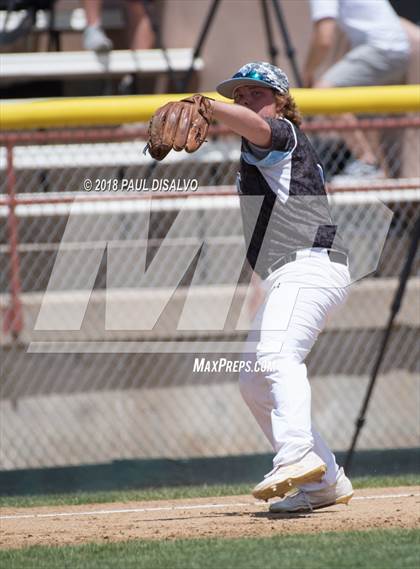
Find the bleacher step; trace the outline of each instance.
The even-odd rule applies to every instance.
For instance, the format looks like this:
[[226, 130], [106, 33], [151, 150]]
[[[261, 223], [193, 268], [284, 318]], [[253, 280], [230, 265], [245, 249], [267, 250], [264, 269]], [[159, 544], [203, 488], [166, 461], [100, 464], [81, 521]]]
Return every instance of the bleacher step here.
[[[12, 80], [27, 79], [45, 80], [54, 78], [87, 77], [91, 78], [106, 75], [121, 75], [133, 73], [152, 74], [168, 72], [170, 67], [174, 72], [187, 71], [190, 67], [193, 55], [193, 48], [172, 48], [164, 51], [160, 49], [144, 50], [114, 50], [108, 53], [99, 54], [89, 51], [61, 52], [14, 53], [1, 55], [1, 70], [0, 83]], [[198, 72], [204, 67], [202, 58], [195, 58], [193, 69]]]

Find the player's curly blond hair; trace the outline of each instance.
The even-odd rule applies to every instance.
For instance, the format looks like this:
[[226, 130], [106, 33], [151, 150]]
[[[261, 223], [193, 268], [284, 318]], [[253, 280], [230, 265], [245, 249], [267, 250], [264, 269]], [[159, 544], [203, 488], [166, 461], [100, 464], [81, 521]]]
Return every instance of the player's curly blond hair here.
[[277, 110], [278, 115], [280, 115], [291, 121], [294, 124], [298, 126], [302, 123], [302, 118], [297, 106], [293, 98], [290, 94], [282, 95], [278, 93], [275, 93], [275, 97]]

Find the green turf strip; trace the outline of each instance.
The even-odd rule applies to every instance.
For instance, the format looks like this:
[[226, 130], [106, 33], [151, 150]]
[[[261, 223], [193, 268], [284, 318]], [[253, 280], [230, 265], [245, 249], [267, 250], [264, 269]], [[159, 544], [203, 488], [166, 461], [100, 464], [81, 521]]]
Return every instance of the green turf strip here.
[[318, 569], [418, 569], [420, 559], [420, 530], [372, 530], [365, 532], [352, 532], [277, 536], [269, 538], [206, 539], [163, 541], [140, 541], [60, 547], [33, 547], [21, 550], [0, 550], [0, 565], [9, 569], [49, 568], [94, 569], [118, 568], [155, 569]]
[[[92, 503], [125, 502], [152, 500], [168, 500], [192, 498], [225, 496], [247, 494], [252, 490], [248, 484], [237, 484], [235, 485], [210, 485], [170, 487], [151, 489], [84, 493], [39, 495], [29, 496], [8, 496], [0, 498], [0, 507], [32, 507], [54, 505], [80, 505]], [[369, 477], [352, 478], [353, 488], [386, 487], [420, 485], [420, 475], [404, 475], [403, 476]]]

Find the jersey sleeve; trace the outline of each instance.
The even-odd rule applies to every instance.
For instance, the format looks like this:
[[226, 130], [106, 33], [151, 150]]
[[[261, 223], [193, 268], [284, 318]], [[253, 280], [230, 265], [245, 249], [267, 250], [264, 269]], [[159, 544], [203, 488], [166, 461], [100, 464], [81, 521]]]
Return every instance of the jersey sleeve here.
[[270, 126], [272, 135], [271, 147], [268, 149], [271, 151], [291, 152], [296, 145], [296, 134], [293, 126], [291, 122], [285, 119], [280, 119], [270, 118], [266, 120]]
[[271, 167], [281, 162], [289, 156], [297, 146], [297, 138], [295, 128], [291, 122], [286, 119], [272, 118], [265, 119], [270, 126], [272, 134], [272, 139], [271, 146], [265, 149], [260, 148], [253, 145], [243, 139], [242, 150], [242, 157], [248, 164], [260, 167]]

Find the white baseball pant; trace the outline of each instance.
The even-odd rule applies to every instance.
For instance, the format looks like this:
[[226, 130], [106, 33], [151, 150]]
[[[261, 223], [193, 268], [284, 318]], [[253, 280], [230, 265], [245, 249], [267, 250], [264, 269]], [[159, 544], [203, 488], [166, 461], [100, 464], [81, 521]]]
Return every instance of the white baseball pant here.
[[334, 455], [311, 423], [311, 391], [304, 361], [333, 310], [344, 302], [350, 282], [348, 266], [331, 262], [326, 250], [306, 250], [298, 253], [297, 260], [284, 265], [267, 278], [264, 284], [268, 289], [266, 297], [253, 322], [242, 357], [268, 370], [263, 372], [242, 371], [239, 379], [242, 396], [271, 444], [276, 454], [273, 460], [273, 466], [291, 464], [302, 458], [311, 449], [322, 458], [327, 466], [327, 472], [322, 482], [303, 486], [307, 490], [315, 490], [335, 483], [338, 468]]

